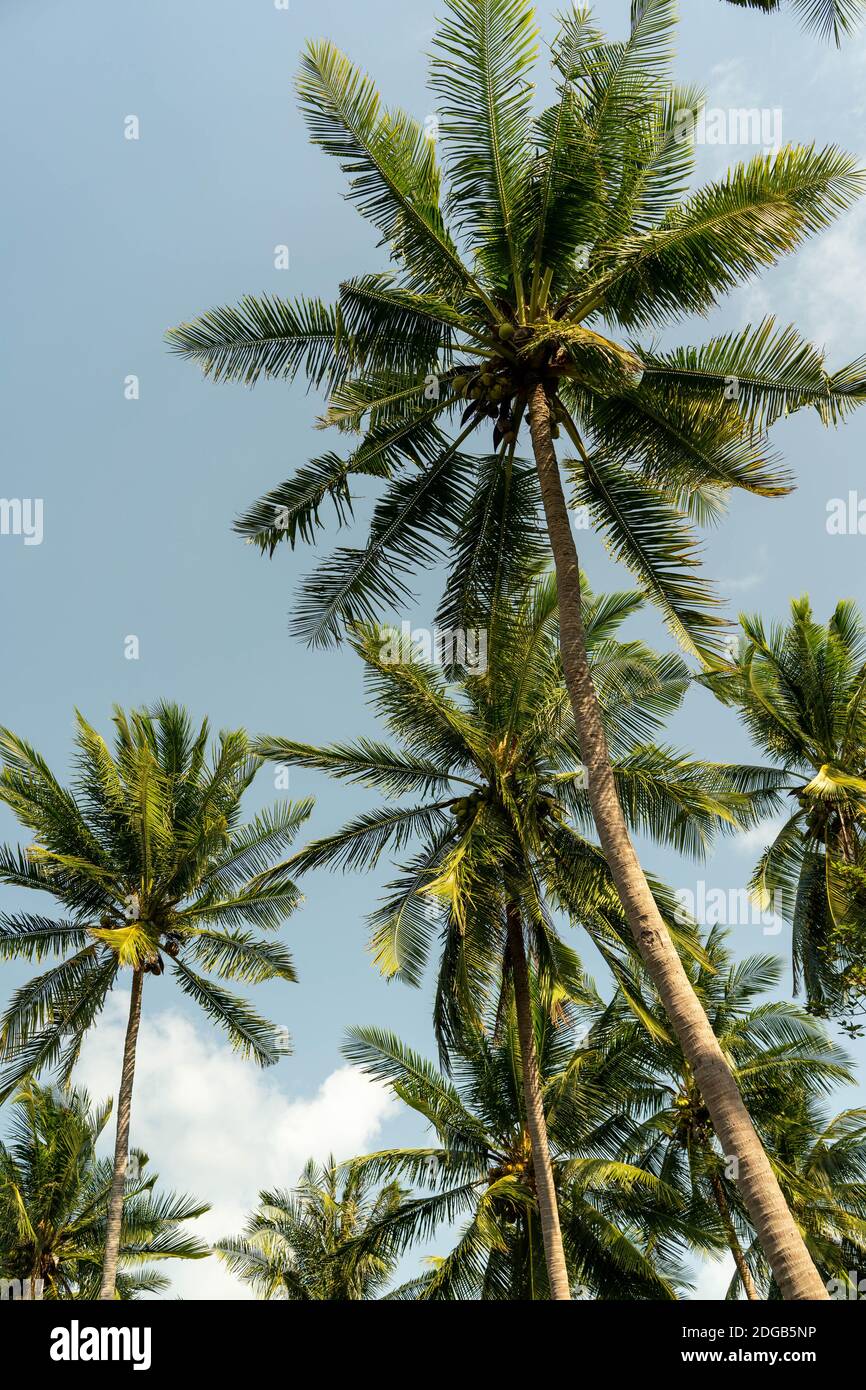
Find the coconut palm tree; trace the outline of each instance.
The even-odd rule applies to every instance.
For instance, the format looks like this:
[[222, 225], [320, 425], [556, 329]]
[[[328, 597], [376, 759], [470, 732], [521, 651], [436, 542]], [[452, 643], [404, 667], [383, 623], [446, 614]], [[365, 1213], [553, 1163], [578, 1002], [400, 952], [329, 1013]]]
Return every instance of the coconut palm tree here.
[[[764, 431], [781, 413], [813, 405], [826, 423], [835, 422], [864, 395], [863, 363], [829, 374], [820, 351], [771, 319], [695, 348], [658, 351], [621, 336], [712, 308], [728, 292], [827, 226], [864, 186], [853, 160], [835, 148], [789, 147], [733, 169], [725, 179], [687, 195], [692, 163], [687, 117], [702, 101], [697, 91], [672, 86], [669, 62], [675, 0], [635, 0], [628, 40], [608, 44], [582, 7], [567, 13], [553, 47], [556, 102], [537, 117], [532, 108], [536, 31], [530, 0], [447, 0], [431, 69], [440, 112], [425, 127], [397, 109], [384, 109], [372, 81], [327, 41], [308, 46], [297, 87], [312, 136], [350, 175], [348, 195], [387, 243], [396, 271], [347, 280], [336, 304], [249, 297], [171, 331], [170, 343], [216, 378], [253, 381], [264, 375], [289, 381], [300, 371], [330, 395], [322, 423], [359, 439], [346, 456], [328, 451], [262, 499], [238, 524], [242, 534], [271, 554], [281, 541], [312, 540], [329, 498], [341, 522], [349, 517], [356, 478], [384, 480], [364, 548], [340, 548], [304, 586], [296, 629], [314, 643], [339, 638], [343, 625], [406, 602], [411, 569], [440, 558], [449, 539], [457, 549], [441, 615], [455, 627], [474, 591], [520, 549], [527, 518], [541, 504], [559, 584], [563, 658], [596, 824], [633, 935], [690, 1057], [728, 1151], [740, 1154], [741, 1187], [787, 1297], [825, 1297], [707, 1020], [702, 1015], [634, 850], [617, 792], [587, 661], [580, 604], [579, 564], [554, 441], [565, 430], [573, 500], [661, 608], [679, 640], [708, 663], [718, 660], [723, 622], [710, 589], [698, 576], [693, 523], [718, 514], [724, 494], [735, 486], [765, 497], [788, 491], [790, 481], [769, 456]], [[518, 438], [527, 421], [538, 479], [514, 487]], [[493, 454], [469, 455], [469, 440], [492, 429]], [[449, 185], [444, 202], [437, 147], [444, 153]]]
[[[598, 1048], [610, 1065], [622, 1055], [634, 1069], [625, 1109], [635, 1119], [634, 1128], [623, 1135], [620, 1156], [645, 1167], [689, 1198], [692, 1222], [703, 1227], [714, 1220], [734, 1259], [737, 1272], [730, 1296], [742, 1288], [749, 1299], [757, 1299], [768, 1267], [735, 1186], [735, 1166], [719, 1145], [706, 1104], [679, 1043], [670, 1030], [658, 999], [642, 999], [639, 1011], [621, 993], [609, 1004], [597, 1003], [585, 1041], [587, 1049]], [[777, 1176], [799, 1221], [804, 1207], [793, 1200], [795, 1185], [788, 1161], [782, 1156], [778, 1135], [786, 1132], [796, 1094], [808, 1097], [810, 1106], [837, 1085], [855, 1080], [846, 1056], [828, 1039], [820, 1024], [793, 1003], [760, 999], [779, 984], [782, 970], [777, 958], [756, 955], [734, 964], [725, 943], [725, 932], [716, 926], [707, 936], [703, 958], [685, 962], [697, 993], [731, 1064], [752, 1119], [773, 1161]], [[855, 1228], [859, 1210], [855, 1203], [850, 1214]]]
[[701, 678], [722, 700], [736, 707], [757, 747], [783, 772], [790, 813], [758, 861], [750, 886], [759, 901], [791, 920], [795, 987], [802, 977], [810, 1009], [823, 1015], [855, 1008], [864, 995], [864, 934], [856, 926], [863, 921], [860, 872], [866, 851], [866, 626], [855, 604], [842, 600], [825, 625], [816, 622], [807, 597], [792, 602], [790, 623], [767, 626], [759, 616], [741, 616], [742, 638], [738, 652], [726, 669]]
[[864, 1036], [864, 1023], [853, 1021], [853, 1016], [863, 1016], [866, 1011], [866, 850], [859, 846], [857, 862], [837, 857], [829, 860], [827, 880], [827, 902], [833, 916], [828, 953], [836, 957], [838, 967], [833, 980], [834, 992], [831, 1004], [825, 1003], [823, 1009], [812, 1008], [816, 1012], [831, 1012], [841, 1029], [855, 1039]]
[[[391, 1088], [433, 1131], [429, 1147], [388, 1149], [354, 1161], [377, 1180], [402, 1179], [423, 1192], [405, 1199], [373, 1234], [398, 1253], [466, 1217], [450, 1253], [430, 1261], [432, 1269], [389, 1295], [398, 1299], [549, 1299], [552, 1294], [541, 1226], [539, 1194], [520, 1061], [523, 1046], [513, 1006], [497, 1019], [495, 1032], [470, 1028], [449, 1052], [454, 1082], [388, 1032], [377, 1029], [352, 1029], [344, 1049], [345, 1056]], [[531, 979], [534, 1036], [570, 1287], [574, 1297], [674, 1299], [685, 1276], [678, 1262], [665, 1247], [684, 1239], [704, 1240], [683, 1218], [684, 1204], [676, 1192], [650, 1172], [605, 1154], [605, 1131], [619, 1095], [615, 1074], [607, 1067], [604, 1091], [584, 1077], [591, 1060], [576, 1048], [575, 1014], [565, 1000], [553, 1018]], [[655, 1256], [647, 1251], [650, 1236], [657, 1236]]]
[[[813, 1087], [801, 1087], [788, 1095], [785, 1107], [779, 1106], [767, 1131], [767, 1143], [788, 1202], [804, 1234], [812, 1258], [834, 1299], [862, 1298], [866, 1273], [866, 1108], [850, 1109], [829, 1119]], [[747, 1254], [759, 1289], [765, 1298], [778, 1299], [781, 1294], [759, 1245], [754, 1241]], [[736, 1293], [738, 1279], [736, 1275], [730, 1293]]]
[[[833, 39], [839, 47], [844, 36], [849, 35], [857, 29], [866, 11], [864, 0], [788, 0], [789, 7], [802, 21], [805, 27], [826, 39]], [[726, 0], [730, 4], [745, 8], [757, 9], [766, 13], [775, 13], [784, 8], [783, 0]]]
[[273, 863], [310, 812], [311, 803], [285, 804], [240, 823], [241, 800], [260, 766], [244, 731], [222, 732], [210, 753], [208, 721], [195, 730], [185, 709], [162, 703], [151, 711], [115, 712], [113, 748], [80, 714], [76, 716], [76, 767], [72, 786], [64, 788], [32, 745], [7, 729], [0, 730], [0, 798], [34, 837], [26, 849], [0, 848], [0, 880], [51, 895], [66, 913], [60, 920], [25, 912], [0, 914], [0, 958], [39, 961], [51, 953], [62, 960], [15, 991], [0, 1024], [0, 1060], [8, 1065], [0, 1081], [0, 1100], [15, 1091], [25, 1077], [52, 1066], [63, 1083], [69, 1080], [85, 1035], [98, 1017], [111, 990], [129, 973], [131, 992], [119, 1090], [112, 1188], [108, 1214], [101, 1299], [114, 1298], [121, 1231], [136, 1050], [145, 975], [156, 981], [168, 965], [181, 990], [225, 1030], [234, 1046], [263, 1066], [279, 1060], [280, 1033], [237, 996], [193, 968], [249, 983], [296, 977], [284, 945], [253, 934], [244, 924], [275, 930], [300, 899], [284, 865]]
[[[514, 990], [528, 1126], [552, 1296], [567, 1299], [569, 1287], [559, 1227], [531, 1017], [528, 960], [547, 992], [580, 986], [580, 969], [553, 927], [551, 912], [559, 908], [584, 925], [627, 989], [629, 934], [608, 868], [596, 844], [585, 837], [592, 818], [572, 712], [562, 680], [555, 581], [549, 573], [515, 594], [501, 596], [492, 618], [484, 673], [465, 668], [457, 685], [392, 631], [371, 626], [358, 629], [353, 642], [364, 663], [371, 700], [400, 747], [367, 740], [318, 748], [279, 738], [264, 738], [256, 745], [262, 755], [385, 790], [389, 803], [304, 848], [290, 862], [300, 872], [324, 866], [373, 867], [389, 844], [399, 852], [413, 835], [423, 843], [373, 918], [373, 953], [383, 973], [418, 985], [435, 936], [442, 941], [434, 1022], [446, 1050], [474, 1015], [494, 1004], [505, 983]], [[642, 603], [634, 592], [595, 597], [586, 589], [583, 600], [589, 658], [614, 760], [614, 776], [630, 825], [684, 851], [702, 852], [718, 828], [747, 824], [775, 799], [771, 776], [754, 778], [751, 769], [704, 764], [650, 742], [665, 715], [677, 707], [688, 682], [688, 670], [677, 655], [659, 656], [641, 643], [616, 640], [617, 629]], [[687, 933], [674, 927], [675, 905], [660, 884], [655, 889], [667, 921], [687, 945]], [[406, 807], [398, 798], [407, 792], [421, 793], [421, 801]]]
[[[96, 1155], [96, 1144], [111, 1114], [111, 1102], [94, 1106], [84, 1088], [60, 1091], [31, 1082], [13, 1098], [7, 1139], [0, 1143], [0, 1278], [30, 1281], [30, 1289], [44, 1299], [95, 1299], [99, 1291], [113, 1176], [113, 1163]], [[157, 1191], [158, 1175], [147, 1171], [148, 1155], [135, 1150], [133, 1173], [127, 1173], [124, 1189], [117, 1280], [117, 1298], [130, 1299], [166, 1288], [169, 1281], [149, 1266], [154, 1261], [205, 1258], [210, 1250], [186, 1231], [182, 1224], [207, 1212], [210, 1207], [188, 1196]]]
[[[214, 1250], [224, 1263], [263, 1299], [351, 1301], [376, 1299], [392, 1275], [397, 1259], [390, 1240], [375, 1233], [395, 1213], [406, 1194], [395, 1181], [371, 1192], [368, 1174], [363, 1167], [351, 1163], [338, 1168], [333, 1157], [322, 1167], [309, 1160], [294, 1191], [260, 1192], [258, 1208], [249, 1216], [243, 1236], [220, 1240]], [[363, 1254], [355, 1253], [358, 1241], [364, 1244]]]

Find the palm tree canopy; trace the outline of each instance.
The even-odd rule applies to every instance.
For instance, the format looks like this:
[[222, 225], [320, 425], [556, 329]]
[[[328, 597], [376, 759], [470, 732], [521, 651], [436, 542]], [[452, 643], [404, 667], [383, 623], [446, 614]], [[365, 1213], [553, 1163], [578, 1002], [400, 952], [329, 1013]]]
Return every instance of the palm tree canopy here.
[[[524, 1102], [516, 1021], [512, 1006], [492, 1033], [470, 1028], [451, 1051], [452, 1081], [386, 1031], [353, 1028], [344, 1049], [346, 1057], [392, 1088], [398, 1098], [424, 1118], [434, 1133], [430, 1147], [386, 1150], [357, 1160], [377, 1180], [400, 1179], [425, 1192], [404, 1200], [378, 1232], [400, 1253], [419, 1240], [427, 1240], [442, 1226], [464, 1221], [451, 1252], [430, 1262], [431, 1270], [389, 1295], [399, 1299], [546, 1299], [548, 1295]], [[536, 990], [534, 1005], [536, 1044], [564, 1247], [574, 1297], [618, 1298], [627, 1287], [631, 1298], [674, 1299], [685, 1277], [676, 1255], [678, 1241], [704, 1236], [689, 1227], [679, 1195], [653, 1173], [612, 1156], [606, 1132], [620, 1093], [615, 1068], [607, 1067], [602, 1078], [595, 1055], [578, 1049], [575, 1010], [564, 1002], [553, 1019]], [[651, 1236], [655, 1255], [647, 1253]]]
[[26, 849], [0, 847], [0, 881], [50, 894], [66, 913], [61, 919], [28, 912], [0, 914], [0, 958], [39, 961], [52, 954], [62, 961], [15, 991], [0, 1025], [0, 1058], [6, 1065], [0, 1097], [8, 1096], [28, 1073], [55, 1066], [60, 1080], [69, 1080], [85, 1035], [126, 966], [160, 976], [167, 962], [181, 990], [225, 1029], [234, 1046], [263, 1065], [278, 1060], [275, 1029], [244, 1001], [192, 967], [245, 983], [296, 978], [286, 947], [248, 929], [275, 930], [300, 899], [281, 855], [310, 811], [311, 802], [285, 803], [242, 823], [240, 802], [261, 764], [243, 730], [221, 732], [210, 750], [208, 721], [195, 730], [185, 709], [163, 703], [151, 711], [115, 712], [113, 747], [77, 713], [75, 776], [64, 788], [35, 748], [7, 729], [0, 731], [0, 798], [34, 837]]
[[792, 601], [790, 622], [766, 626], [759, 616], [741, 617], [742, 635], [739, 651], [726, 669], [700, 679], [722, 700], [736, 707], [756, 745], [784, 772], [789, 814], [756, 865], [751, 886], [758, 899], [792, 921], [795, 984], [802, 975], [810, 1006], [819, 1012], [844, 1012], [857, 1006], [865, 991], [861, 870], [866, 848], [866, 626], [854, 602], [842, 600], [824, 625], [815, 620], [807, 597]]
[[757, 9], [766, 13], [775, 13], [787, 6], [796, 14], [806, 28], [826, 39], [833, 39], [839, 47], [843, 38], [853, 33], [859, 26], [866, 11], [864, 0], [726, 0], [730, 4], [745, 8]]
[[[94, 1300], [100, 1283], [107, 1213], [113, 1173], [111, 1160], [97, 1158], [96, 1145], [111, 1113], [111, 1102], [95, 1107], [82, 1087], [64, 1092], [30, 1083], [14, 1097], [7, 1140], [0, 1142], [0, 1277], [43, 1280], [42, 1298]], [[135, 1164], [125, 1186], [117, 1295], [123, 1300], [164, 1290], [169, 1281], [148, 1265], [155, 1260], [204, 1258], [210, 1249], [186, 1232], [184, 1223], [209, 1211], [208, 1205], [188, 1196], [157, 1191], [158, 1175], [146, 1171], [148, 1156], [134, 1149]]]
[[[405, 1194], [396, 1182], [389, 1182], [377, 1192], [371, 1191], [368, 1173], [360, 1166], [348, 1164], [339, 1169], [332, 1156], [323, 1167], [309, 1161], [294, 1191], [260, 1192], [258, 1208], [249, 1216], [243, 1236], [218, 1241], [215, 1251], [227, 1266], [264, 1299], [353, 1301], [375, 1299], [391, 1277], [397, 1259], [389, 1241], [376, 1237], [376, 1231], [398, 1207]], [[363, 1241], [363, 1253], [356, 1248]]]
[[[829, 1122], [822, 1105], [835, 1088], [855, 1082], [849, 1058], [828, 1038], [823, 1026], [794, 1003], [765, 997], [781, 983], [782, 963], [774, 957], [755, 955], [736, 963], [730, 956], [724, 931], [715, 927], [704, 942], [704, 959], [685, 962], [693, 985], [733, 1070], [747, 1108], [823, 1278], [846, 1277], [854, 1250], [861, 1256], [864, 1234], [864, 1113], [852, 1110]], [[632, 1000], [619, 992], [609, 1004], [601, 1000], [580, 1005], [585, 1051], [597, 1053], [623, 1084], [619, 1114], [609, 1128], [617, 1156], [647, 1168], [686, 1199], [691, 1222], [700, 1229], [720, 1233], [713, 1192], [719, 1186], [757, 1287], [767, 1296], [771, 1275], [737, 1190], [729, 1158], [722, 1152], [698, 1087], [657, 998], [642, 998], [638, 1017]], [[727, 1297], [738, 1297], [743, 1284], [735, 1273]]]
[[[580, 970], [552, 926], [551, 910], [559, 909], [586, 927], [612, 967], [619, 970], [632, 945], [603, 855], [589, 835], [592, 819], [573, 718], [562, 680], [555, 581], [543, 574], [527, 590], [502, 596], [490, 622], [487, 666], [482, 675], [464, 667], [455, 681], [416, 652], [394, 644], [394, 632], [371, 625], [357, 629], [352, 643], [364, 663], [368, 695], [396, 743], [365, 739], [318, 748], [272, 736], [258, 741], [259, 754], [384, 791], [388, 802], [302, 849], [291, 862], [299, 872], [326, 866], [354, 869], [374, 866], [387, 849], [399, 853], [414, 840], [422, 844], [373, 917], [372, 950], [383, 973], [419, 984], [433, 940], [443, 938], [435, 1021], [445, 1039], [500, 986], [506, 899], [518, 905], [530, 934], [530, 952], [543, 981], [570, 989]], [[680, 850], [701, 854], [718, 833], [752, 823], [777, 805], [773, 772], [698, 762], [681, 752], [652, 742], [667, 715], [679, 706], [690, 675], [678, 655], [659, 656], [641, 642], [620, 640], [619, 627], [642, 603], [634, 592], [595, 596], [586, 588], [583, 596], [587, 641], [622, 804], [632, 827]], [[690, 936], [670, 892], [657, 882], [654, 888], [671, 930], [685, 946]]]
[[[762, 998], [781, 982], [781, 962], [773, 957], [756, 955], [735, 963], [726, 945], [726, 933], [716, 926], [706, 936], [701, 957], [685, 962], [693, 984], [732, 1067], [753, 1121], [760, 1132], [764, 1123], [775, 1124], [793, 1092], [805, 1088], [820, 1096], [853, 1079], [848, 1059], [828, 1038], [821, 1025], [800, 1007], [786, 1001], [768, 1001]], [[597, 1003], [588, 1038], [603, 1040], [608, 1051], [621, 1049], [662, 1082], [656, 1094], [636, 1080], [633, 1094], [637, 1111], [648, 1105], [652, 1116], [636, 1133], [653, 1147], [662, 1135], [660, 1152], [672, 1141], [691, 1159], [692, 1150], [712, 1137], [710, 1122], [699, 1091], [658, 999], [641, 997], [641, 1011], [637, 1017], [632, 1002], [620, 993], [611, 1004]]]
[[[538, 484], [515, 451], [529, 393], [541, 381], [570, 442], [573, 501], [660, 609], [680, 642], [709, 662], [719, 659], [723, 624], [713, 591], [699, 575], [695, 523], [717, 517], [731, 488], [774, 497], [792, 486], [768, 448], [766, 430], [779, 415], [810, 405], [831, 424], [864, 399], [864, 360], [834, 372], [794, 328], [768, 320], [703, 345], [661, 351], [624, 336], [712, 309], [723, 296], [825, 228], [863, 189], [862, 171], [839, 149], [789, 146], [735, 167], [722, 179], [689, 193], [694, 151], [683, 122], [702, 105], [701, 93], [671, 82], [671, 47], [676, 21], [675, 0], [637, 0], [625, 42], [605, 41], [586, 7], [568, 9], [552, 47], [556, 101], [540, 114], [532, 105], [538, 36], [530, 0], [446, 0], [446, 17], [435, 38], [430, 78], [439, 106], [435, 132], [382, 102], [371, 80], [326, 40], [308, 45], [297, 84], [312, 141], [336, 158], [349, 178], [348, 197], [378, 231], [392, 258], [390, 272], [352, 277], [334, 302], [249, 297], [170, 331], [170, 345], [219, 380], [306, 379], [330, 397], [321, 424], [355, 440], [348, 453], [325, 452], [264, 497], [238, 523], [238, 531], [266, 551], [314, 537], [329, 498], [341, 523], [350, 520], [356, 478], [383, 482], [363, 548], [341, 547], [305, 582], [296, 612], [296, 630], [313, 643], [338, 639], [344, 627], [408, 602], [410, 572], [456, 546], [443, 609], [452, 625], [508, 562], [517, 568], [537, 546]], [[480, 432], [492, 431], [492, 452], [468, 453]]]
[[[833, 1297], [851, 1297], [859, 1294], [859, 1274], [866, 1259], [866, 1108], [845, 1110], [830, 1118], [813, 1088], [802, 1087], [789, 1095], [786, 1107], [778, 1111], [773, 1126], [768, 1128], [768, 1144], [785, 1196], [805, 1236], [810, 1253]], [[780, 1297], [758, 1243], [754, 1241], [750, 1255], [765, 1297]]]

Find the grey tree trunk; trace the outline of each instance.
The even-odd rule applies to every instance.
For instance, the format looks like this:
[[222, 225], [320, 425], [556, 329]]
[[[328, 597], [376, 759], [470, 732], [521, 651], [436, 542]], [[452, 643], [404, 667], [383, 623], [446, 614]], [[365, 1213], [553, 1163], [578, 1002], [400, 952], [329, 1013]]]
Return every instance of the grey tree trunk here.
[[714, 1172], [710, 1178], [716, 1202], [725, 1228], [729, 1246], [748, 1299], [752, 1301], [760, 1301], [746, 1258], [738, 1239], [722, 1182], [718, 1174]]
[[132, 1095], [134, 1079], [137, 1039], [141, 1014], [143, 971], [139, 968], [134, 971], [117, 1107], [117, 1123], [113, 1178], [108, 1211], [102, 1279], [99, 1300], [113, 1300], [116, 1295], [116, 1282], [123, 1213], [124, 1190], [127, 1168]]
[[540, 1221], [551, 1300], [571, 1300], [571, 1294], [563, 1245], [544, 1109], [534, 1030], [529, 980], [520, 915], [515, 905], [509, 904], [507, 910], [507, 929], [520, 1045], [523, 1089]]
[[528, 399], [531, 436], [557, 578], [562, 660], [584, 762], [595, 825], [631, 932], [701, 1091], [726, 1158], [736, 1160], [738, 1188], [782, 1295], [787, 1300], [825, 1300], [830, 1297], [811, 1259], [743, 1103], [738, 1086], [688, 978], [656, 904], [632, 844], [619, 801], [587, 655], [580, 600], [579, 565], [551, 433], [550, 406], [542, 382], [532, 388]]

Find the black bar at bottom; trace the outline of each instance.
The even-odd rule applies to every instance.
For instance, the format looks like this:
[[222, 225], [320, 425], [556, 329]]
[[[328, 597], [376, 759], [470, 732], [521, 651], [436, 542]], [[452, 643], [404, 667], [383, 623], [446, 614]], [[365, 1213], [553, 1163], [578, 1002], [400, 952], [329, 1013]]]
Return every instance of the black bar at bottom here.
[[[500, 1303], [464, 1305], [464, 1313], [451, 1313], [441, 1304], [412, 1311], [405, 1302], [383, 1311], [346, 1304], [231, 1302], [64, 1303], [0, 1301], [0, 1333], [7, 1348], [16, 1347], [16, 1363], [26, 1347], [26, 1365], [42, 1377], [125, 1372], [142, 1375], [195, 1370], [196, 1377], [258, 1371], [268, 1364], [291, 1375], [297, 1352], [318, 1359], [331, 1374], [344, 1356], [354, 1376], [361, 1368], [387, 1373], [393, 1349], [388, 1339], [421, 1335], [445, 1352], [453, 1334], [461, 1338], [461, 1366], [477, 1332], [479, 1365], [498, 1348], [512, 1356], [525, 1337], [527, 1353], [536, 1335], [558, 1339], [543, 1343], [545, 1358], [554, 1354], [560, 1376], [570, 1365], [578, 1379], [589, 1358], [618, 1373], [631, 1368], [654, 1374], [675, 1368], [701, 1379], [707, 1369], [760, 1368], [769, 1378], [794, 1368], [824, 1377], [837, 1366], [859, 1364], [864, 1328], [854, 1300], [840, 1303], [576, 1302], [566, 1310], [536, 1304], [534, 1313], [526, 1305], [520, 1321]], [[438, 1355], [417, 1368], [423, 1384]], [[413, 1380], [415, 1372], [409, 1361], [400, 1373]]]

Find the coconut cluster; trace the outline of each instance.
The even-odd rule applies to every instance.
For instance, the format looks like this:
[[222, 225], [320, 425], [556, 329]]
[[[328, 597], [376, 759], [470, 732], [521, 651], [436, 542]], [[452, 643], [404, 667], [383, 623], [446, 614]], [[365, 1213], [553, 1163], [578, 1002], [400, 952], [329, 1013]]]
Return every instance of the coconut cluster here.
[[[512, 444], [517, 438], [517, 429], [512, 407], [517, 388], [514, 379], [514, 358], [495, 352], [477, 368], [464, 370], [450, 380], [452, 389], [457, 396], [467, 399], [470, 403], [463, 417], [465, 422], [473, 415], [486, 415], [495, 422], [493, 433], [494, 449], [501, 443]], [[509, 323], [503, 323], [498, 330], [498, 339], [505, 345], [516, 339], [519, 346], [520, 331]]]
[[465, 829], [468, 823], [473, 817], [480, 803], [486, 799], [482, 791], [473, 791], [470, 795], [453, 802], [451, 806], [451, 810], [459, 830]]
[[679, 1096], [674, 1103], [677, 1113], [677, 1132], [685, 1140], [689, 1135], [698, 1132], [709, 1133], [710, 1119], [709, 1112], [699, 1097]]
[[[456, 396], [466, 399], [469, 403], [463, 415], [463, 424], [473, 416], [479, 417], [486, 416], [495, 422], [493, 432], [494, 450], [501, 444], [511, 445], [516, 441], [518, 430], [514, 409], [515, 399], [521, 391], [521, 383], [517, 380], [515, 370], [516, 362], [511, 348], [520, 349], [532, 340], [532, 332], [507, 322], [498, 327], [497, 336], [505, 350], [501, 352], [494, 351], [481, 365], [462, 368], [451, 378], [450, 386]], [[553, 438], [559, 435], [554, 411]]]

